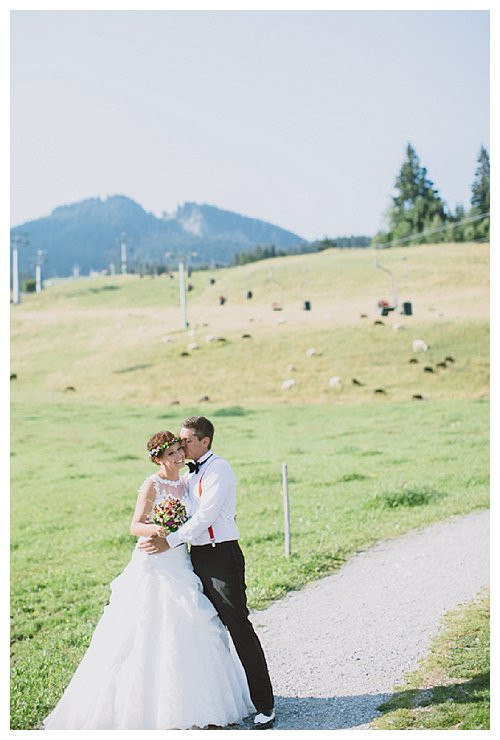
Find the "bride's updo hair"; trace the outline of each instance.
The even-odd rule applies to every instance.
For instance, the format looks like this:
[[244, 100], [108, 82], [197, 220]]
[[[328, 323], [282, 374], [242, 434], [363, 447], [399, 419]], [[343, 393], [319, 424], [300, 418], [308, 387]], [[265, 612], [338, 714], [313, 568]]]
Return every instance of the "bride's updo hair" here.
[[150, 460], [157, 465], [160, 465], [159, 457], [163, 451], [173, 444], [181, 441], [180, 439], [169, 431], [162, 431], [154, 434], [147, 442], [147, 449], [149, 453]]

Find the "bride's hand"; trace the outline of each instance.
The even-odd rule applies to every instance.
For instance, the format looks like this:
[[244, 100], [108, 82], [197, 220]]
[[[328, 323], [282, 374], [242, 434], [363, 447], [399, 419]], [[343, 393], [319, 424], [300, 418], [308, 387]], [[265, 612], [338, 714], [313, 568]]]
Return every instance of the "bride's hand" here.
[[152, 525], [151, 536], [164, 537], [166, 537], [168, 533], [164, 528], [158, 525]]
[[164, 537], [149, 536], [146, 540], [141, 541], [138, 546], [140, 550], [144, 552], [149, 555], [164, 552], [170, 549], [169, 545]]

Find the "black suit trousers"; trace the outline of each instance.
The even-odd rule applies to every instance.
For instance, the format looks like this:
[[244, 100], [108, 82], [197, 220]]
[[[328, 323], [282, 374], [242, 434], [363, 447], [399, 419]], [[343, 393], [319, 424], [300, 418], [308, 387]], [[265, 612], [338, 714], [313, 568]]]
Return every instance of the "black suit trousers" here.
[[244, 557], [237, 541], [227, 541], [213, 545], [191, 546], [191, 558], [194, 570], [202, 582], [205, 593], [216, 609], [222, 621], [229, 631], [238, 655], [245, 671], [249, 686], [251, 699], [257, 711], [269, 715], [274, 707], [273, 691], [264, 654], [259, 640], [248, 617], [244, 571]]

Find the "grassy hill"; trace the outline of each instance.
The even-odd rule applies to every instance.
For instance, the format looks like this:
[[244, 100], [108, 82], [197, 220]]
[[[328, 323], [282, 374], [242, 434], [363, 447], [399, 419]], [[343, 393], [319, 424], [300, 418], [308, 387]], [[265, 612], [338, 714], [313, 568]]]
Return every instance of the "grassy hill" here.
[[[488, 296], [489, 246], [482, 244], [449, 244], [378, 251], [380, 264], [394, 273], [400, 302], [412, 301], [413, 316], [401, 316], [398, 309], [382, 319], [375, 310], [379, 299], [392, 299], [391, 278], [386, 272], [374, 268], [372, 249], [331, 250], [317, 254], [285, 257], [211, 272], [194, 272], [189, 280], [188, 305], [189, 331], [181, 329], [178, 277], [114, 276], [55, 282], [40, 295], [23, 296], [23, 303], [12, 310], [12, 371], [18, 375], [12, 392], [28, 399], [50, 396], [53, 401], [66, 397], [101, 402], [153, 403], [193, 405], [208, 395], [208, 404], [239, 404], [356, 402], [372, 400], [376, 388], [386, 391], [377, 395], [377, 400], [403, 401], [418, 393], [428, 399], [483, 397], [488, 393]], [[411, 344], [416, 337], [429, 344], [429, 352], [414, 355]], [[329, 378], [340, 376], [341, 387], [329, 388]], [[285, 379], [295, 379], [295, 386], [285, 391], [281, 386]], [[456, 360], [445, 368], [435, 367], [448, 356]], [[302, 309], [305, 300], [311, 301], [311, 312]], [[305, 354], [311, 347], [317, 351], [311, 358]], [[224, 305], [219, 305], [219, 295], [227, 297]], [[189, 343], [197, 343], [198, 349], [188, 350]], [[424, 366], [432, 366], [434, 373], [424, 372]], [[353, 377], [363, 385], [352, 385]], [[77, 391], [64, 391], [69, 385]], [[419, 363], [408, 363], [413, 356]]]

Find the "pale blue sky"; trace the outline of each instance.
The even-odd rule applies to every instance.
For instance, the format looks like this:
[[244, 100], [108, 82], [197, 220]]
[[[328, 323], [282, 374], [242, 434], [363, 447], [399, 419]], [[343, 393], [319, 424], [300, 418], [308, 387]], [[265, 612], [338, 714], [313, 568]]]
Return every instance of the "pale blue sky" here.
[[275, 223], [308, 238], [356, 233], [373, 234], [381, 225], [407, 142], [411, 141], [445, 201], [454, 208], [458, 201], [468, 205], [479, 145], [489, 146], [489, 24], [488, 11], [16, 11], [12, 13], [11, 57], [12, 225], [49, 213], [57, 205], [99, 195], [126, 194], [157, 215], [185, 201], [204, 202]]

